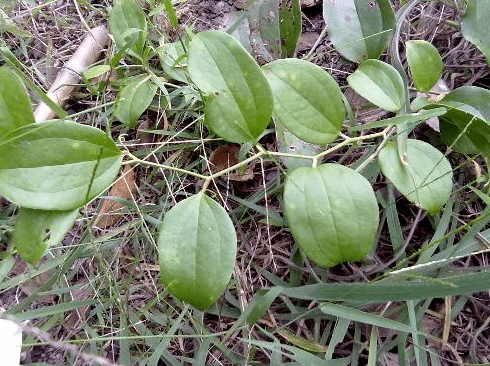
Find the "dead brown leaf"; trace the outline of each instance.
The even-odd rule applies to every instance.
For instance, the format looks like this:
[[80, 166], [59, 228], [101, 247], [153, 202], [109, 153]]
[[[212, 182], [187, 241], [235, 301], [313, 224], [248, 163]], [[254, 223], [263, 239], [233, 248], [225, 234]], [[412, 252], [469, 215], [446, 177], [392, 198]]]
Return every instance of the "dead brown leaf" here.
[[[32, 295], [36, 290], [49, 280], [53, 273], [52, 271], [46, 271], [30, 279], [29, 282], [24, 285], [20, 286], [21, 290], [28, 296]], [[15, 259], [15, 263], [11, 271], [15, 275], [20, 275], [29, 272], [29, 266], [25, 262], [24, 263], [18, 255]], [[37, 301], [45, 303], [54, 304], [55, 302], [56, 295], [52, 294], [39, 296]]]
[[[120, 197], [130, 201], [136, 192], [135, 175], [134, 170], [128, 165], [126, 165], [120, 177], [116, 181], [109, 193], [109, 196]], [[110, 199], [104, 199], [97, 219], [95, 221], [95, 225], [103, 229], [116, 224], [122, 218], [121, 213], [124, 209], [124, 205], [118, 202], [116, 202]]]
[[[236, 145], [227, 144], [220, 146], [212, 152], [209, 158], [209, 165], [210, 169], [213, 174], [230, 167], [239, 163], [239, 147]], [[252, 164], [250, 165], [246, 165], [243, 171], [236, 170], [225, 176], [225, 178], [230, 180], [237, 181], [245, 181], [250, 180], [254, 178], [253, 171], [254, 165]]]
[[[74, 333], [78, 332], [81, 328], [86, 319], [86, 315], [91, 307], [89, 306], [84, 307], [72, 310], [65, 318], [66, 323], [65, 324], [66, 328], [70, 330], [70, 332]], [[74, 285], [80, 285], [82, 286], [78, 289], [70, 292], [73, 301], [84, 301], [93, 298], [94, 295], [93, 290], [89, 283], [88, 279], [84, 278], [80, 278]]]
[[146, 131], [150, 130], [151, 126], [152, 128], [152, 123], [150, 119], [144, 119], [138, 126], [137, 132], [136, 135], [140, 142], [140, 143], [145, 144], [149, 144], [153, 142], [153, 139], [154, 135]]

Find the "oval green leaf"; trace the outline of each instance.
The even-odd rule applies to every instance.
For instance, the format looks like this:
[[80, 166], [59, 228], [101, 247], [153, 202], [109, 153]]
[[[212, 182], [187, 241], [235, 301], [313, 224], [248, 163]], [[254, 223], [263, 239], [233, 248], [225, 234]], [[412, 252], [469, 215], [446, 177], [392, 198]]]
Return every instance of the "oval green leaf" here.
[[417, 90], [421, 92], [428, 92], [437, 82], [441, 76], [442, 68], [442, 59], [437, 49], [427, 41], [421, 40], [406, 41], [406, 56], [412, 79]]
[[113, 9], [110, 11], [108, 24], [110, 32], [113, 36], [117, 46], [121, 49], [129, 45], [129, 52], [136, 56], [140, 57], [142, 56], [147, 36], [147, 27], [146, 18], [144, 13], [135, 0], [118, 0], [114, 5]]
[[443, 115], [439, 117], [440, 121], [441, 137], [444, 142], [454, 150], [461, 153], [470, 154], [481, 153], [488, 160], [490, 160], [490, 91], [482, 88], [471, 86], [466, 86], [456, 89], [445, 95], [443, 99], [436, 103], [426, 107], [446, 107], [448, 111]]
[[168, 78], [188, 83], [187, 70], [187, 56], [183, 46], [181, 42], [176, 42], [174, 43], [166, 43], [159, 47], [159, 53], [161, 64]]
[[73, 210], [84, 205], [108, 188], [116, 177], [121, 164], [122, 154], [113, 141], [101, 130], [69, 121], [52, 121], [25, 126], [12, 132], [0, 142], [0, 194], [17, 205], [28, 208], [44, 210]]
[[328, 27], [330, 38], [335, 48], [342, 56], [351, 61], [355, 62], [359, 62], [364, 59], [377, 59], [383, 52], [386, 48], [395, 25], [395, 18], [389, 0], [343, 0], [341, 1], [323, 1], [323, 15]]
[[280, 25], [278, 0], [260, 0], [253, 3], [247, 11], [248, 17], [249, 33], [249, 37], [252, 53], [255, 59], [262, 63], [271, 61], [281, 56], [281, 44]]
[[0, 67], [0, 140], [11, 131], [21, 127], [35, 122], [31, 107], [31, 103], [27, 93], [22, 83], [16, 74], [5, 67]]
[[291, 1], [280, 1], [279, 6], [279, 20], [282, 57], [293, 57], [295, 52], [298, 40], [301, 34], [302, 24], [302, 16], [300, 4], [300, 0], [293, 0]]
[[468, 0], [466, 10], [461, 23], [461, 32], [464, 38], [472, 43], [485, 55], [487, 63], [490, 65], [490, 38], [488, 34], [488, 20], [490, 17], [490, 8], [488, 0]]
[[381, 151], [379, 155], [379, 163], [382, 172], [408, 200], [426, 210], [431, 214], [437, 213], [440, 209], [449, 199], [452, 189], [452, 169], [450, 164], [443, 154], [433, 146], [423, 141], [410, 139], [407, 142], [407, 155], [408, 161], [405, 165], [401, 163], [396, 144], [393, 142], [388, 143]]
[[47, 248], [59, 244], [66, 234], [72, 227], [78, 215], [78, 210], [64, 211], [52, 211], [36, 210], [20, 207], [15, 223], [12, 239], [13, 244], [19, 254], [24, 261], [32, 264], [36, 264]]
[[216, 202], [201, 192], [180, 202], [170, 210], [166, 214], [160, 229], [158, 245], [161, 280], [171, 294], [200, 310], [205, 310], [215, 302], [221, 295], [229, 281], [235, 265], [236, 247], [236, 233], [232, 222], [224, 209]]
[[404, 104], [404, 86], [402, 78], [395, 68], [390, 65], [378, 60], [367, 60], [362, 62], [356, 71], [347, 78], [348, 84], [360, 95], [377, 106], [388, 111], [395, 112], [401, 109]]
[[[478, 154], [480, 151], [473, 143], [471, 139], [469, 138], [467, 132], [469, 131], [464, 132], [456, 125], [450, 122], [450, 119], [457, 117], [460, 122], [465, 120], [470, 121], [473, 116], [463, 112], [452, 111], [449, 116], [443, 119], [441, 117], [439, 120], [440, 135], [442, 142], [455, 151], [464, 154]], [[480, 137], [484, 140], [484, 134], [481, 134]], [[489, 135], [490, 130], [486, 132], [488, 137]], [[481, 127], [484, 129], [488, 129], [488, 127]], [[489, 144], [490, 140], [486, 139]]]
[[214, 132], [227, 141], [241, 143], [255, 141], [262, 133], [269, 123], [272, 114], [273, 98], [268, 82], [256, 62], [233, 37], [225, 33], [217, 31], [205, 31], [195, 35], [189, 45], [188, 68], [191, 77], [194, 82], [204, 93], [208, 94], [205, 107], [205, 122]]
[[[288, 1], [266, 0], [261, 0], [253, 3], [247, 10], [247, 21], [248, 35], [244, 45], [246, 48], [250, 45], [255, 58], [267, 62], [282, 57], [293, 57], [297, 42], [301, 32], [301, 9], [299, 0]], [[242, 23], [242, 27], [246, 24]], [[240, 37], [236, 39], [244, 39]]]
[[148, 107], [152, 101], [158, 89], [157, 85], [151, 80], [150, 76], [141, 75], [137, 77], [123, 88], [120, 93], [114, 112], [115, 117], [124, 124], [133, 128], [136, 122], [142, 114]]
[[372, 188], [368, 181], [358, 173], [347, 167], [336, 164], [324, 164], [314, 168], [297, 168], [287, 177], [284, 190], [284, 211], [293, 236], [298, 245], [312, 261], [321, 266], [330, 267], [346, 261], [356, 261], [361, 260], [372, 250], [379, 221], [379, 214], [377, 202]]
[[[310, 156], [313, 157], [322, 151], [322, 148], [317, 145], [310, 144], [300, 139], [287, 130], [280, 124], [276, 124], [276, 140], [279, 152], [294, 155]], [[299, 167], [311, 167], [312, 163], [312, 159], [308, 158], [288, 156], [281, 156], [280, 159], [283, 164], [289, 169], [293, 169]]]
[[274, 114], [278, 120], [282, 124], [292, 133], [302, 140], [319, 145], [326, 145], [337, 137], [345, 116], [345, 109], [342, 98], [342, 92], [333, 78], [326, 72], [318, 66], [310, 62], [298, 59], [285, 59], [272, 62], [262, 67], [271, 87], [274, 98]]

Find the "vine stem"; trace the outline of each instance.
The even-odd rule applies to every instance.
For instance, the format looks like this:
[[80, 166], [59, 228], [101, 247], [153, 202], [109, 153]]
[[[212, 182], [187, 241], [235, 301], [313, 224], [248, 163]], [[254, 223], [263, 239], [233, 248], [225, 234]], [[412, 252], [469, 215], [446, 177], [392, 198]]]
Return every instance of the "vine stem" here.
[[262, 150], [248, 158], [236, 164], [211, 175], [205, 175], [198, 173], [175, 167], [168, 165], [155, 163], [147, 161], [140, 159], [132, 154], [126, 150], [126, 154], [131, 160], [127, 162], [127, 164], [134, 163], [138, 163], [144, 165], [151, 166], [163, 169], [166, 169], [193, 176], [204, 181], [201, 191], [205, 192], [211, 181], [232, 171], [236, 170], [254, 160], [259, 158], [267, 153], [267, 150]]
[[346, 145], [351, 144], [356, 142], [379, 137], [383, 137], [385, 138], [392, 126], [389, 126], [380, 132], [361, 136], [348, 138], [336, 145], [331, 148], [324, 151], [314, 156], [313, 159], [312, 167], [316, 167], [320, 159], [325, 156], [341, 148]]
[[127, 161], [126, 164], [137, 163], [144, 165], [151, 166], [158, 168], [166, 169], [190, 175], [203, 180], [207, 179], [209, 177], [204, 175], [183, 169], [163, 164], [160, 164], [147, 161], [140, 159], [132, 154], [128, 151], [126, 150], [125, 154], [129, 157], [130, 157], [131, 160]]
[[259, 152], [244, 160], [232, 166], [222, 170], [209, 176], [205, 177], [205, 181], [201, 190], [203, 192], [205, 192], [211, 181], [217, 178], [235, 170], [238, 169], [243, 166], [254, 160], [259, 158], [265, 154], [267, 152], [260, 151]]
[[[402, 78], [404, 89], [404, 97], [405, 101], [403, 106], [400, 111], [398, 111], [397, 115], [401, 115], [409, 113], [410, 100], [408, 88], [408, 78], [400, 58], [399, 44], [401, 27], [405, 18], [413, 8], [416, 5], [420, 3], [420, 0], [413, 0], [409, 3], [405, 3], [396, 15], [396, 25], [394, 34], [389, 48], [390, 50], [390, 55], [393, 67], [397, 70]], [[398, 153], [400, 161], [404, 166], [408, 164], [407, 148], [408, 132], [410, 128], [410, 123], [405, 122], [398, 125], [399, 133], [397, 136], [397, 143]]]
[[259, 144], [254, 145], [258, 151], [258, 152], [246, 159], [236, 164], [211, 175], [206, 175], [168, 165], [150, 162], [139, 158], [126, 149], [125, 154], [131, 159], [124, 164], [137, 163], [162, 169], [166, 169], [193, 176], [193, 177], [204, 180], [203, 186], [201, 191], [205, 192], [212, 180], [238, 169], [252, 161], [265, 155], [313, 159], [312, 166], [316, 167], [321, 158], [337, 150], [346, 145], [365, 140], [376, 138], [381, 136], [384, 138], [383, 143], [385, 144], [388, 138], [394, 131], [389, 132], [393, 126], [389, 126], [380, 132], [351, 138], [344, 136], [345, 140], [334, 146], [314, 156], [298, 155], [285, 153], [273, 152], [267, 150]]
[[376, 149], [374, 153], [365, 160], [356, 170], [358, 172], [362, 172], [368, 164], [369, 164], [378, 156], [380, 152], [386, 144], [391, 136], [395, 133], [396, 129], [391, 126], [390, 127], [390, 128], [384, 136], [382, 141]]

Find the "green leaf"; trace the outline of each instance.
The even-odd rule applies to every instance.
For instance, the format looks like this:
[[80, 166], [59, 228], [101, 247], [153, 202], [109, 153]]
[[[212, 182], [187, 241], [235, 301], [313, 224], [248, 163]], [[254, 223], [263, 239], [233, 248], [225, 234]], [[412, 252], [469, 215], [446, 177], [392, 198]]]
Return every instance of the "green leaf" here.
[[333, 78], [326, 72], [318, 66], [310, 62], [298, 59], [285, 59], [275, 61], [264, 66], [263, 70], [271, 87], [274, 98], [274, 114], [278, 120], [282, 124], [292, 133], [302, 140], [319, 145], [325, 145], [335, 139], [339, 132], [345, 116], [345, 109], [342, 99], [342, 92]]
[[12, 241], [17, 251], [23, 260], [35, 265], [48, 247], [59, 244], [67, 232], [73, 225], [78, 215], [78, 210], [64, 211], [52, 211], [36, 210], [20, 207], [15, 223]]
[[235, 264], [236, 246], [236, 233], [232, 222], [223, 208], [213, 200], [201, 192], [180, 202], [167, 212], [160, 229], [158, 244], [161, 280], [171, 294], [200, 310], [205, 310], [215, 302], [221, 295], [230, 279]]
[[423, 141], [410, 139], [407, 142], [407, 156], [408, 160], [405, 165], [400, 161], [396, 144], [393, 142], [388, 143], [381, 151], [379, 155], [379, 162], [381, 170], [384, 174], [406, 198], [417, 205], [433, 214], [437, 213], [440, 209], [448, 200], [452, 190], [452, 169], [450, 164], [443, 154], [431, 145]]
[[172, 43], [166, 43], [161, 46], [159, 53], [162, 66], [167, 76], [172, 79], [188, 83], [187, 70], [187, 56], [182, 44], [182, 42], [176, 42]]
[[31, 107], [31, 103], [27, 93], [22, 83], [15, 73], [4, 67], [0, 67], [0, 140], [9, 132], [18, 128], [35, 122]]
[[[475, 116], [462, 112], [451, 111], [450, 115], [445, 118], [439, 118], [440, 134], [441, 140], [454, 151], [465, 154], [478, 154], [481, 150], [476, 147], [468, 136], [467, 131], [462, 130], [457, 126], [459, 125], [449, 122], [455, 119], [460, 122], [465, 121], [471, 122], [470, 128], [475, 120]], [[490, 137], [489, 131], [486, 131], [486, 136]], [[488, 130], [488, 127], [483, 126], [484, 129]], [[484, 137], [483, 133], [480, 137]]]
[[376, 302], [399, 301], [440, 298], [448, 296], [485, 291], [490, 289], [490, 272], [478, 272], [480, 273], [463, 274], [459, 273], [454, 276], [450, 276], [437, 279], [432, 278], [428, 278], [416, 280], [386, 280], [378, 282], [366, 283], [324, 283], [291, 288], [284, 288], [282, 294], [286, 296], [299, 299], [323, 301], [336, 301], [347, 300], [359, 302]]
[[286, 179], [284, 191], [284, 212], [294, 238], [298, 245], [311, 260], [321, 266], [330, 267], [345, 261], [354, 261], [363, 260], [364, 256], [372, 250], [379, 221], [378, 207], [372, 187], [365, 178], [353, 170], [344, 166], [336, 164], [324, 164], [314, 168], [296, 168]]
[[250, 11], [241, 10], [243, 11], [231, 12], [228, 15], [228, 17], [230, 26], [226, 32], [234, 37], [244, 48], [248, 52], [252, 54], [253, 52], [251, 45], [250, 22], [249, 24]]
[[278, 286], [272, 288], [262, 295], [258, 294], [255, 295], [250, 302], [247, 309], [248, 314], [246, 318], [246, 322], [250, 325], [255, 324], [281, 292], [283, 287]]
[[402, 78], [395, 68], [390, 65], [378, 60], [367, 60], [362, 62], [356, 71], [347, 78], [348, 84], [360, 95], [372, 103], [381, 108], [392, 112], [396, 112], [402, 108], [404, 104], [404, 86]]
[[336, 320], [334, 328], [327, 348], [325, 354], [325, 359], [330, 360], [332, 359], [335, 348], [343, 341], [348, 330], [351, 319], [346, 319], [340, 318]]
[[407, 325], [397, 321], [382, 317], [382, 316], [364, 312], [360, 310], [341, 305], [328, 303], [329, 304], [322, 304], [320, 310], [324, 313], [345, 319], [347, 319], [385, 328], [391, 329], [396, 331], [410, 333], [414, 332], [418, 333], [418, 331]]
[[248, 20], [250, 32], [250, 41], [252, 50], [255, 57], [263, 63], [273, 61], [281, 56], [281, 39], [279, 17], [279, 7], [278, 0], [256, 0], [248, 11]]
[[[24, 38], [30, 37], [34, 36], [29, 32], [18, 27], [15, 23], [9, 16], [1, 7], [0, 9], [0, 33], [7, 32], [11, 33], [13, 35]], [[2, 6], [4, 5], [6, 0], [2, 0]]]
[[441, 100], [435, 104], [426, 107], [445, 107], [448, 109], [447, 113], [440, 117], [441, 139], [449, 146], [456, 151], [469, 154], [480, 153], [488, 160], [490, 159], [490, 105], [488, 101], [490, 100], [490, 91], [482, 88], [471, 86], [465, 86], [454, 90], [449, 93]]
[[421, 92], [428, 92], [437, 82], [441, 76], [442, 68], [442, 59], [437, 49], [427, 41], [419, 40], [406, 41], [406, 55], [408, 64], [413, 81], [417, 90]]
[[16, 74], [23, 82], [27, 87], [30, 90], [43, 102], [60, 118], [64, 118], [68, 115], [60, 106], [47, 96], [46, 92], [34, 82], [30, 78], [30, 77], [24, 74], [24, 64], [16, 58], [14, 54], [6, 47], [0, 47], [0, 54], [5, 62], [9, 65]]
[[163, 0], [164, 6], [165, 4], [165, 9], [166, 13], [171, 25], [175, 28], [179, 27], [178, 26], [178, 21], [175, 10], [171, 1], [172, 0]]
[[114, 38], [117, 46], [121, 49], [125, 47], [128, 42], [130, 43], [129, 52], [135, 56], [142, 57], [147, 35], [147, 26], [145, 14], [135, 0], [117, 0], [109, 14], [109, 29]]
[[279, 17], [280, 37], [281, 51], [282, 57], [293, 57], [295, 52], [297, 43], [302, 30], [302, 20], [300, 4], [300, 0], [294, 0], [290, 1], [286, 0], [281, 0], [279, 6]]
[[281, 57], [293, 57], [298, 39], [301, 33], [301, 12], [299, 0], [256, 0], [247, 11], [248, 21], [245, 25], [242, 21], [237, 27], [248, 28], [248, 33], [246, 41], [239, 32], [234, 31], [234, 35], [244, 42], [246, 47], [250, 46], [255, 58], [264, 62], [269, 62]]
[[0, 142], [0, 194], [17, 205], [28, 208], [44, 210], [73, 210], [84, 205], [108, 188], [115, 178], [121, 165], [122, 155], [113, 141], [99, 129], [69, 121], [52, 121], [25, 126], [13, 131]]
[[123, 88], [120, 93], [114, 112], [115, 117], [124, 124], [130, 127], [134, 127], [135, 123], [146, 109], [147, 109], [156, 93], [158, 88], [156, 84], [151, 80], [150, 76], [140, 75], [125, 86]]
[[51, 315], [59, 315], [63, 313], [71, 311], [76, 309], [94, 305], [100, 304], [99, 299], [89, 299], [91, 300], [77, 301], [70, 301], [70, 302], [47, 306], [36, 309], [28, 310], [21, 313], [14, 314], [17, 321], [24, 321], [39, 318], [45, 318]]
[[[278, 151], [282, 153], [293, 154], [293, 155], [314, 156], [321, 152], [322, 148], [317, 145], [310, 144], [298, 138], [286, 129], [280, 124], [276, 124], [276, 132]], [[280, 160], [288, 169], [293, 169], [299, 167], [311, 167], [313, 159], [297, 157], [282, 157], [281, 155]]]
[[461, 22], [461, 32], [464, 38], [472, 43], [485, 55], [487, 63], [490, 65], [490, 39], [488, 33], [488, 20], [490, 17], [490, 9], [488, 0], [468, 0], [466, 10]]
[[98, 65], [91, 67], [83, 72], [84, 77], [88, 79], [96, 78], [97, 77], [102, 75], [106, 73], [111, 69], [110, 65], [104, 64], [100, 65]]
[[323, 1], [323, 14], [325, 21], [328, 25], [330, 38], [335, 48], [342, 56], [351, 61], [355, 62], [359, 62], [364, 59], [377, 59], [383, 52], [386, 48], [392, 32], [395, 26], [395, 19], [389, 0], [343, 0], [341, 1]]
[[217, 31], [205, 31], [195, 35], [189, 45], [188, 68], [191, 78], [202, 91], [208, 94], [205, 107], [205, 123], [216, 133], [225, 140], [238, 143], [255, 141], [262, 133], [269, 123], [272, 114], [273, 100], [271, 91], [268, 82], [257, 64], [253, 59], [233, 37], [225, 33]]
[[396, 125], [405, 124], [409, 123], [413, 125], [417, 124], [422, 121], [425, 121], [431, 118], [441, 116], [447, 112], [447, 108], [437, 108], [429, 110], [420, 110], [417, 112], [409, 114], [400, 114], [396, 116], [388, 118], [378, 121], [365, 123], [363, 124], [354, 126], [350, 128], [350, 131], [355, 131], [364, 130], [387, 126], [392, 125]]

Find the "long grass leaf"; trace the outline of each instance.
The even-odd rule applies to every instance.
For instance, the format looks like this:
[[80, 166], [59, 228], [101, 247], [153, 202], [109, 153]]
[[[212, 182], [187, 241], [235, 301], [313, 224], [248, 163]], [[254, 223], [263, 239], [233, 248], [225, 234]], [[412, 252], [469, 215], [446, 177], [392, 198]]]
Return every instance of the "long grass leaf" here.
[[335, 348], [338, 344], [342, 342], [348, 329], [351, 320], [340, 316], [335, 325], [333, 332], [325, 357], [326, 360], [332, 359]]
[[374, 366], [376, 365], [377, 355], [377, 332], [376, 327], [372, 327], [370, 334], [369, 345], [369, 352], [367, 365], [370, 366]]
[[389, 301], [397, 301], [433, 298], [440, 298], [451, 295], [455, 295], [478, 292], [486, 290], [490, 288], [490, 272], [477, 272], [479, 273], [461, 274], [454, 276], [438, 279], [452, 284], [452, 286], [445, 286], [430, 279], [422, 279], [418, 281], [382, 281], [374, 283], [325, 283], [309, 285], [293, 288], [285, 288], [281, 294], [295, 298], [320, 301], [347, 300], [363, 302], [372, 301], [378, 302]]
[[397, 321], [393, 320], [374, 314], [369, 313], [356, 309], [341, 305], [333, 304], [329, 303], [327, 304], [323, 304], [320, 308], [322, 312], [352, 321], [357, 321], [375, 326], [386, 328], [401, 332], [406, 332], [408, 333], [417, 332], [417, 330], [407, 325]]
[[[149, 366], [157, 366], [160, 359], [166, 348], [168, 344], [171, 340], [171, 338], [164, 338], [158, 345], [155, 349], [147, 364]], [[189, 306], [190, 305], [186, 305], [182, 310], [179, 315], [177, 319], [173, 322], [171, 327], [167, 333], [167, 335], [174, 335], [177, 331], [181, 325], [182, 321], [188, 310]]]
[[[242, 341], [277, 352], [281, 353], [285, 356], [303, 365], [314, 366], [347, 366], [350, 362], [350, 357], [332, 360], [324, 360], [308, 352], [293, 346], [292, 346], [270, 342], [260, 341], [248, 339], [242, 339]], [[284, 352], [284, 350], [288, 352]]]
[[[415, 330], [412, 334], [412, 338], [414, 343], [414, 350], [417, 366], [427, 366], [427, 356], [425, 352], [424, 353], [425, 347], [425, 338], [421, 335], [419, 331]], [[410, 323], [413, 328], [417, 330], [417, 318], [415, 308], [415, 304], [413, 300], [409, 300], [411, 301], [407, 301], [407, 305]]]
[[19, 314], [15, 314], [15, 318], [19, 321], [32, 320], [30, 319], [40, 318], [61, 313], [63, 313], [80, 308], [97, 304], [99, 300], [88, 300], [84, 301], [74, 301], [67, 303], [63, 303], [32, 310], [26, 311]]

